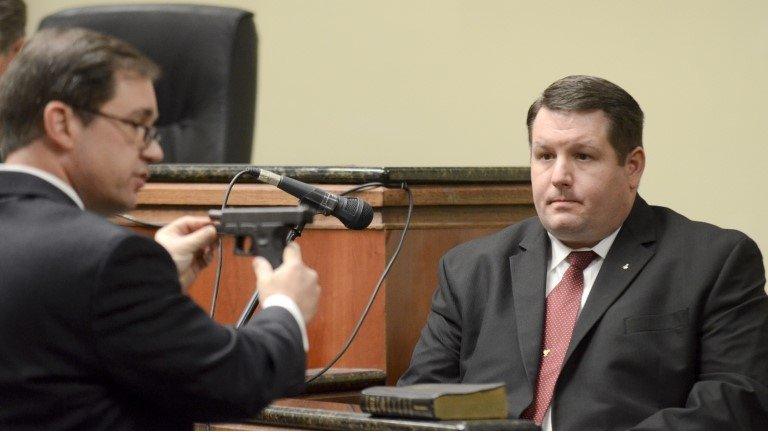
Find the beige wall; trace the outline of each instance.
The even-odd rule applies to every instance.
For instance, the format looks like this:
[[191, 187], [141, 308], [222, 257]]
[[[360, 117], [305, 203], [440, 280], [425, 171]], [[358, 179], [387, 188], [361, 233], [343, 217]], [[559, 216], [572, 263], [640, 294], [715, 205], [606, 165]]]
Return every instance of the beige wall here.
[[[762, 183], [768, 176], [768, 109], [763, 101], [768, 94], [768, 1], [759, 0], [705, 1], [701, 0], [589, 1], [433, 0], [226, 0], [218, 3], [254, 10], [260, 39], [258, 114], [254, 162], [259, 164], [358, 165], [528, 165], [523, 118], [528, 105], [548, 83], [573, 73], [600, 75], [624, 87], [639, 101], [647, 116], [645, 140], [649, 161], [641, 192], [650, 202], [670, 206], [692, 218], [746, 231], [768, 252], [768, 192]], [[31, 30], [42, 16], [65, 7], [110, 2], [104, 1], [28, 0]]]

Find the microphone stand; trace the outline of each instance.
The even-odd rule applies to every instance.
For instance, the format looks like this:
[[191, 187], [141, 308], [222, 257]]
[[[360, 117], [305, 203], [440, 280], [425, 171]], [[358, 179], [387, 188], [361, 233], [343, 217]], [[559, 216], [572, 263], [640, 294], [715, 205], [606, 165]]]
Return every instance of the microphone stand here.
[[286, 244], [291, 242], [300, 237], [304, 228], [305, 224], [306, 223], [302, 222], [291, 230], [287, 235], [286, 240]]
[[[250, 320], [259, 305], [259, 290], [255, 289], [251, 298], [237, 321], [234, 328], [238, 329], [243, 326]], [[307, 220], [302, 220], [299, 224], [292, 228], [285, 237], [285, 243], [286, 245], [300, 237], [305, 225], [307, 224]], [[306, 202], [303, 201], [299, 204], [304, 204], [315, 212], [315, 214], [319, 213], [317, 207]], [[272, 261], [272, 265], [275, 265], [274, 258], [269, 261]], [[280, 263], [282, 263], [282, 259], [280, 259]]]
[[[238, 329], [249, 321], [260, 303], [260, 297], [258, 289], [256, 289], [243, 312], [236, 323], [235, 328]], [[293, 241], [300, 236], [305, 225], [304, 221], [298, 225], [289, 231], [286, 237], [285, 244]]]
[[[269, 261], [273, 268], [279, 267], [282, 263], [283, 250], [288, 242], [299, 236], [306, 223], [311, 222], [317, 210], [301, 205], [294, 208], [269, 207], [261, 208], [239, 208], [209, 211], [209, 217], [216, 222], [217, 233], [233, 235], [235, 239], [235, 255], [261, 255]], [[250, 320], [260, 301], [259, 290], [255, 290], [246, 307], [236, 323], [235, 328], [240, 328]]]

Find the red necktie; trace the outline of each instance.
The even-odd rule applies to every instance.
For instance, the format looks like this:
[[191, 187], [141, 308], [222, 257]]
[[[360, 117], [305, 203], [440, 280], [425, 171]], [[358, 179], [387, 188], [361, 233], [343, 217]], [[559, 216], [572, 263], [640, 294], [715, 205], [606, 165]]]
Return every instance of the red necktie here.
[[541, 425], [545, 414], [551, 402], [556, 384], [579, 312], [584, 284], [583, 271], [598, 255], [591, 250], [571, 252], [566, 259], [570, 265], [560, 281], [546, 299], [545, 325], [541, 364], [537, 378], [534, 402], [523, 413], [521, 417], [534, 420], [536, 424]]

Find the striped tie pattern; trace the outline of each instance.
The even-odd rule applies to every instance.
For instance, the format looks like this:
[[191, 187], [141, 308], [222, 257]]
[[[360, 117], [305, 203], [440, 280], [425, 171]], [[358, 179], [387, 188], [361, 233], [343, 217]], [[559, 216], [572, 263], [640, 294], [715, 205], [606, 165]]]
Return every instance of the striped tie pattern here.
[[570, 265], [561, 280], [546, 298], [545, 325], [541, 361], [536, 383], [534, 402], [523, 413], [522, 417], [533, 420], [536, 424], [541, 425], [545, 414], [551, 402], [557, 382], [579, 312], [584, 284], [583, 270], [599, 255], [591, 251], [572, 251], [566, 259]]

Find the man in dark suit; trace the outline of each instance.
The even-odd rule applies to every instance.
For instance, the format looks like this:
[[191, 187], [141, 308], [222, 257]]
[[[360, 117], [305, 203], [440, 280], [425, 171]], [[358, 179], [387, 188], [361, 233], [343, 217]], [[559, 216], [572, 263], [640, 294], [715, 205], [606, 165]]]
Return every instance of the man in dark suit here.
[[286, 248], [283, 265], [274, 271], [263, 258], [254, 261], [264, 309], [239, 331], [215, 323], [182, 292], [206, 263], [217, 234], [207, 218], [185, 217], [157, 231], [156, 242], [110, 223], [102, 217], [132, 208], [148, 174], [148, 164], [163, 158], [152, 124], [158, 116], [152, 81], [158, 74], [157, 67], [132, 47], [113, 38], [80, 29], [47, 29], [34, 36], [0, 81], [0, 121], [2, 125], [2, 155], [7, 163], [0, 166], [0, 409], [0, 429], [189, 429], [194, 421], [228, 420], [252, 417], [272, 399], [302, 387], [305, 373], [306, 323], [314, 315], [319, 294], [316, 273], [303, 265], [297, 246]]
[[646, 161], [642, 143], [643, 114], [637, 102], [620, 87], [596, 77], [573, 76], [554, 82], [530, 108], [528, 116], [532, 187], [537, 216], [506, 228], [501, 232], [457, 246], [442, 258], [439, 269], [439, 284], [425, 328], [415, 349], [411, 365], [398, 384], [430, 382], [506, 382], [510, 415], [533, 419], [545, 429], [765, 429], [768, 425], [768, 306], [762, 257], [755, 243], [740, 232], [690, 220], [666, 208], [649, 205], [636, 194]]

